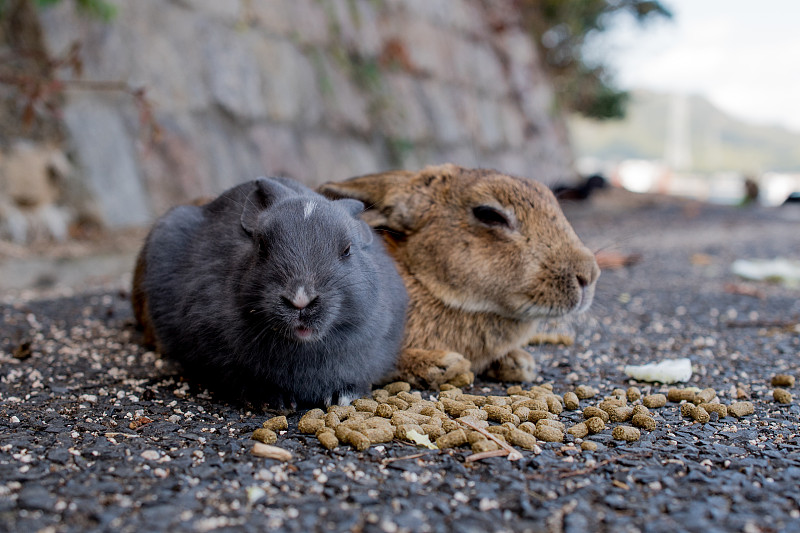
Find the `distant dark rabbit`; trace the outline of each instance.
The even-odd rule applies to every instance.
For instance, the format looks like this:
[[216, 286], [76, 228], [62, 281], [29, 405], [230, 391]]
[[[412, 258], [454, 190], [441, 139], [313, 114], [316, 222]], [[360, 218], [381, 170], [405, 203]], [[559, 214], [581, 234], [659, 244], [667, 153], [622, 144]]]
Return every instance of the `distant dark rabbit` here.
[[186, 372], [228, 396], [277, 409], [316, 404], [347, 403], [367, 392], [371, 384], [394, 369], [403, 334], [407, 297], [402, 280], [380, 239], [375, 239], [371, 229], [358, 218], [364, 207], [358, 200], [328, 200], [300, 184], [286, 178], [262, 178], [232, 188], [204, 206], [176, 206], [155, 223], [138, 258], [133, 287], [133, 305], [137, 320], [144, 328], [146, 342], [154, 343], [162, 353], [181, 361]]

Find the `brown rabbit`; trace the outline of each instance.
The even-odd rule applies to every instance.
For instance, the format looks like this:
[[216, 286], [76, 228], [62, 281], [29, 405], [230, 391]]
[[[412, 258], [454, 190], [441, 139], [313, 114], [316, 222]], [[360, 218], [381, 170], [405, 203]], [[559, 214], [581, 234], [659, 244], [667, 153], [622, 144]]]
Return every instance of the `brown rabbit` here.
[[529, 381], [537, 375], [533, 356], [523, 349], [542, 320], [579, 313], [589, 308], [600, 271], [593, 255], [579, 240], [549, 189], [536, 181], [508, 176], [492, 170], [464, 168], [450, 164], [428, 167], [418, 172], [395, 171], [352, 178], [344, 182], [323, 184], [318, 191], [333, 199], [348, 197], [360, 200], [368, 206], [363, 218], [374, 228], [381, 229], [409, 292], [408, 323], [396, 377], [435, 387], [469, 368], [477, 374], [488, 370], [491, 376], [504, 381]]

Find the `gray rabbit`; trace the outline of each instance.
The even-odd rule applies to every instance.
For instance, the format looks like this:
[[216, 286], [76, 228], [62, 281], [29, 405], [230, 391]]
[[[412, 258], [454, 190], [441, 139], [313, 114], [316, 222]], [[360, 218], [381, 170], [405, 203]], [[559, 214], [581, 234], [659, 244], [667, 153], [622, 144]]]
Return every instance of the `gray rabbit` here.
[[367, 392], [371, 384], [394, 369], [403, 333], [407, 298], [402, 280], [382, 243], [358, 217], [365, 206], [356, 200], [330, 201], [291, 179], [263, 178], [233, 187], [208, 204], [175, 207], [155, 223], [137, 260], [132, 299], [137, 320], [145, 328], [145, 341], [154, 341], [161, 352], [180, 361], [187, 373], [228, 397], [276, 409], [334, 403], [345, 404]]

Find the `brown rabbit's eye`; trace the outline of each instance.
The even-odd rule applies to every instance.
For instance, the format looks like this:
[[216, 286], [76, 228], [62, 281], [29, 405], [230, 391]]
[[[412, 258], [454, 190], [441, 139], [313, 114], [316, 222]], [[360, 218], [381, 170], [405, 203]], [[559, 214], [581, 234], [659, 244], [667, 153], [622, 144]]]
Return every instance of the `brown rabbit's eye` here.
[[502, 212], [490, 206], [476, 206], [472, 211], [477, 220], [484, 224], [491, 226], [498, 226], [511, 227], [510, 222]]
[[341, 254], [341, 257], [349, 257], [351, 253], [351, 244], [347, 244], [347, 245], [344, 249]]

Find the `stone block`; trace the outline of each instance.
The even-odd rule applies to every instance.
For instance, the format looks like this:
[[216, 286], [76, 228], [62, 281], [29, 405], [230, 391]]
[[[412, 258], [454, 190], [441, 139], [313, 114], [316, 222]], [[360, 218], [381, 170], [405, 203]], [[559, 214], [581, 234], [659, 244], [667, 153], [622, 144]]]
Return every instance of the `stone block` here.
[[252, 44], [256, 39], [253, 35], [247, 36], [220, 30], [219, 26], [211, 26], [206, 33], [203, 42], [207, 84], [213, 98], [223, 109], [240, 119], [253, 120], [266, 117], [267, 111], [263, 96], [262, 78], [259, 64], [255, 56]]
[[501, 117], [501, 108], [498, 102], [492, 99], [486, 98], [477, 99], [478, 131], [478, 143], [481, 148], [489, 150], [495, 149], [503, 145], [505, 139]]
[[137, 226], [147, 224], [151, 217], [146, 195], [142, 185], [137, 154], [134, 147], [135, 137], [126, 129], [124, 121], [117, 108], [125, 103], [111, 97], [101, 100], [97, 95], [75, 94], [70, 96], [64, 110], [64, 120], [81, 169], [85, 175], [89, 190], [97, 200], [104, 223], [113, 228]]
[[469, 87], [474, 87], [487, 94], [501, 96], [508, 93], [505, 75], [499, 57], [487, 42], [476, 42], [471, 40], [458, 38], [453, 49], [453, 64], [449, 67], [457, 82]]
[[317, 75], [320, 82], [322, 96], [324, 104], [324, 114], [326, 126], [336, 131], [352, 130], [361, 133], [365, 133], [371, 128], [371, 122], [369, 114], [370, 95], [368, 90], [362, 90], [358, 88], [352, 78], [351, 67], [335, 62], [331, 57], [320, 52], [316, 57]]
[[303, 180], [309, 187], [315, 187], [327, 181], [337, 181], [360, 175], [377, 171], [381, 169], [376, 153], [375, 147], [364, 142], [353, 139], [339, 139], [321, 134], [313, 134], [306, 137], [303, 141], [303, 147], [311, 170], [307, 180]]
[[245, 13], [243, 0], [180, 0], [180, 4], [184, 6], [188, 9], [197, 12], [203, 16], [217, 19], [229, 25], [234, 25], [244, 19]]
[[304, 182], [308, 181], [309, 170], [308, 159], [303, 152], [302, 144], [298, 135], [288, 126], [259, 124], [250, 129], [249, 136], [256, 149], [261, 168], [262, 174], [268, 176], [282, 176], [294, 178]]
[[261, 39], [252, 41], [255, 54], [257, 58], [263, 78], [263, 97], [269, 118], [281, 122], [293, 122], [304, 125], [316, 125], [322, 117], [322, 100], [319, 83], [316, 77], [314, 68], [310, 60], [294, 45], [286, 41], [274, 39]]
[[469, 138], [470, 132], [468, 117], [467, 102], [461, 95], [458, 88], [435, 80], [424, 80], [420, 82], [424, 98], [424, 102], [431, 120], [437, 142], [446, 145], [456, 144]]
[[418, 82], [413, 77], [398, 73], [393, 73], [386, 76], [385, 80], [386, 92], [386, 107], [381, 112], [381, 123], [384, 134], [395, 139], [416, 142], [434, 138], [433, 126], [421, 103], [422, 95]]
[[516, 102], [507, 98], [499, 104], [500, 110], [500, 120], [502, 125], [504, 144], [513, 148], [519, 148], [524, 144], [526, 133], [526, 122], [522, 110]]

